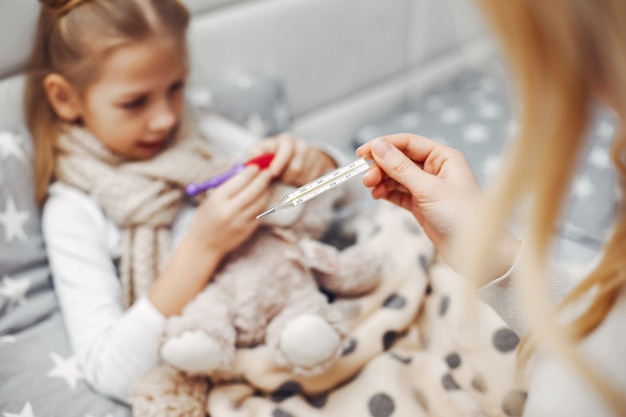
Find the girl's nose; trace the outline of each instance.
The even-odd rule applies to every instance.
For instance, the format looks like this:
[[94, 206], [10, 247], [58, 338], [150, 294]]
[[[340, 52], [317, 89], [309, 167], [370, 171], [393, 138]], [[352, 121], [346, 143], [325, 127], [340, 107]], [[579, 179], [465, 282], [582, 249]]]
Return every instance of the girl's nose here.
[[149, 128], [153, 131], [165, 131], [170, 129], [177, 123], [178, 115], [177, 111], [171, 103], [164, 101], [158, 105], [158, 107], [153, 114], [150, 120]]

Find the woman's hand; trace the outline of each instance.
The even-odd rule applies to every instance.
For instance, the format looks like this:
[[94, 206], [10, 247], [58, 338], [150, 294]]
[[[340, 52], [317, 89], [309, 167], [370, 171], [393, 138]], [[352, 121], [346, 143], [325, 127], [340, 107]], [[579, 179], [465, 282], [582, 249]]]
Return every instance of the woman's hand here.
[[284, 133], [274, 137], [265, 139], [256, 144], [252, 151], [252, 156], [257, 156], [263, 153], [272, 152], [275, 154], [271, 164], [268, 169], [273, 178], [280, 179], [282, 182], [296, 186], [300, 186], [308, 182], [337, 167], [337, 165], [331, 157], [322, 151], [310, 146], [306, 141], [296, 138], [292, 133]]
[[[414, 215], [445, 261], [454, 268], [458, 266], [450, 256], [451, 247], [461, 225], [473, 211], [484, 195], [466, 159], [459, 151], [421, 136], [409, 134], [397, 134], [374, 139], [357, 149], [357, 156], [373, 158], [375, 162], [363, 178], [363, 184], [371, 189], [372, 196], [377, 199], [382, 198], [410, 211]], [[493, 279], [506, 272], [519, 251], [519, 242], [506, 231], [502, 239], [504, 251], [491, 269]]]

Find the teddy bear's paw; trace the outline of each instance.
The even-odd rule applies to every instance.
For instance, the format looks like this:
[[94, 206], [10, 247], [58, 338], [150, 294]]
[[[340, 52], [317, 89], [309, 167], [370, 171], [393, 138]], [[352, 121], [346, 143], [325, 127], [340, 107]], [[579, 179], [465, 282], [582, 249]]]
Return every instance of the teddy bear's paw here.
[[341, 348], [341, 337], [337, 330], [321, 317], [315, 314], [302, 314], [287, 322], [281, 332], [279, 339], [279, 348], [282, 358], [281, 362], [285, 362], [296, 373], [304, 375], [313, 375], [324, 371], [335, 359], [339, 355]]
[[162, 359], [171, 365], [177, 368], [192, 374], [209, 374], [217, 370], [224, 370], [230, 367], [234, 359], [234, 348], [201, 330], [185, 331], [176, 338], [172, 338], [164, 342], [160, 351]]

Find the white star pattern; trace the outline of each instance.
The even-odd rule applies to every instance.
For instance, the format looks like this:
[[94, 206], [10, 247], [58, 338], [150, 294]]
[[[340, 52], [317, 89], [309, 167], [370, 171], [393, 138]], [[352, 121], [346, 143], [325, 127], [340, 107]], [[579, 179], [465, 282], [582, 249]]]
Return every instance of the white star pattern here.
[[4, 412], [4, 417], [36, 417], [33, 413], [32, 407], [30, 403], [31, 402], [26, 402], [26, 403], [23, 408], [19, 414], [11, 413]]
[[519, 132], [519, 125], [514, 121], [510, 121], [512, 122], [509, 122], [506, 129], [507, 129], [507, 133], [509, 136], [510, 137], [516, 136]]
[[574, 182], [573, 191], [573, 195], [579, 200], [585, 200], [593, 194], [594, 188], [594, 183], [586, 176], [584, 175], [577, 178]]
[[443, 98], [440, 96], [432, 96], [427, 99], [425, 104], [427, 109], [431, 111], [439, 110], [443, 105]]
[[359, 138], [361, 143], [364, 143], [369, 140], [377, 137], [380, 136], [381, 131], [377, 127], [371, 126], [367, 126], [360, 131]]
[[444, 110], [441, 114], [441, 121], [446, 124], [455, 124], [461, 121], [464, 116], [464, 112], [460, 108], [456, 107], [451, 107]]
[[25, 297], [31, 282], [30, 278], [26, 277], [19, 279], [13, 279], [6, 275], [2, 279], [2, 287], [0, 287], [0, 295], [8, 298], [14, 303], [20, 303], [25, 301]]
[[494, 103], [486, 103], [480, 107], [479, 111], [479, 115], [483, 118], [488, 120], [492, 120], [497, 118], [501, 113], [501, 109], [500, 106], [499, 106]]
[[442, 144], [446, 144], [448, 143], [447, 139], [441, 136], [434, 134], [436, 135], [431, 135], [430, 139], [434, 141]]
[[274, 118], [279, 125], [288, 124], [289, 122], [289, 111], [287, 106], [283, 103], [278, 103], [274, 106], [273, 110], [273, 114]]
[[259, 137], [264, 137], [268, 133], [268, 129], [267, 125], [261, 116], [257, 112], [256, 114], [251, 115], [248, 120], [246, 124], [247, 129], [255, 135]]
[[5, 205], [5, 211], [0, 213], [0, 224], [4, 226], [5, 232], [5, 241], [10, 242], [15, 238], [16, 238], [22, 241], [26, 241], [27, 237], [23, 229], [25, 222], [29, 219], [30, 215], [27, 211], [18, 211], [14, 201], [12, 197], [9, 197]]
[[496, 87], [493, 81], [487, 78], [483, 78], [480, 82], [479, 84], [479, 88], [483, 91], [487, 92], [491, 92], [495, 90]]
[[489, 137], [489, 133], [485, 125], [476, 123], [471, 124], [466, 126], [463, 133], [463, 136], [466, 142], [473, 144], [483, 144], [487, 141]]
[[75, 390], [77, 386], [77, 381], [84, 378], [83, 372], [81, 370], [75, 357], [71, 356], [65, 359], [61, 357], [54, 352], [50, 352], [50, 356], [55, 364], [54, 368], [48, 372], [47, 377], [54, 377], [64, 379], [71, 389]]
[[403, 128], [407, 130], [411, 130], [419, 126], [420, 120], [418, 116], [414, 114], [410, 113], [409, 113], [400, 117], [400, 123]]
[[253, 86], [254, 86], [254, 82], [251, 76], [242, 76], [234, 80], [234, 81], [237, 87], [243, 90], [243, 89], [247, 89]]
[[589, 163], [593, 166], [598, 169], [607, 169], [611, 167], [611, 162], [608, 151], [606, 148], [595, 146], [591, 151], [589, 158]]
[[602, 120], [599, 124], [597, 129], [597, 133], [600, 138], [604, 140], [609, 140], [613, 137], [615, 130], [614, 126], [608, 121], [606, 120]]
[[500, 171], [502, 163], [502, 157], [499, 155], [492, 154], [487, 156], [484, 161], [482, 167], [484, 176], [487, 180], [493, 177], [497, 174], [496, 173]]
[[618, 184], [617, 184], [613, 187], [613, 191], [614, 201], [619, 201], [623, 199], [625, 197], [622, 195], [622, 191]]
[[0, 337], [0, 343], [14, 343], [18, 340], [17, 339], [15, 336], [11, 335], [5, 335], [7, 336]]
[[196, 107], [203, 109], [208, 109], [215, 104], [211, 92], [207, 89], [193, 89], [188, 92], [188, 98], [191, 103]]
[[20, 137], [7, 132], [0, 132], [0, 157], [7, 160], [9, 156], [13, 156], [22, 161], [26, 161], [26, 156], [24, 152], [20, 146], [21, 144], [21, 139]]

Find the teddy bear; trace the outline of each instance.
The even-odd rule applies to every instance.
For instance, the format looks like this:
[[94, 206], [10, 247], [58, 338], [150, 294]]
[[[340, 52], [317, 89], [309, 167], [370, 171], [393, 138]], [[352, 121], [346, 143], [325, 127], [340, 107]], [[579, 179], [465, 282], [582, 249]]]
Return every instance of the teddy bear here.
[[[382, 260], [357, 242], [342, 250], [320, 240], [332, 223], [337, 203], [346, 195], [339, 187], [298, 206], [272, 214], [241, 247], [223, 261], [213, 279], [184, 309], [181, 314], [168, 319], [159, 351], [163, 364], [135, 385], [131, 399], [134, 415], [139, 417], [196, 415], [203, 416], [206, 406], [208, 383], [205, 377], [220, 378], [232, 369], [237, 349], [265, 344], [270, 350], [275, 363], [296, 374], [310, 376], [324, 372], [342, 353], [349, 330], [349, 321], [344, 311], [329, 301], [328, 294], [344, 297], [360, 296], [374, 289], [379, 283]], [[276, 197], [293, 189], [283, 185], [273, 188]]]

